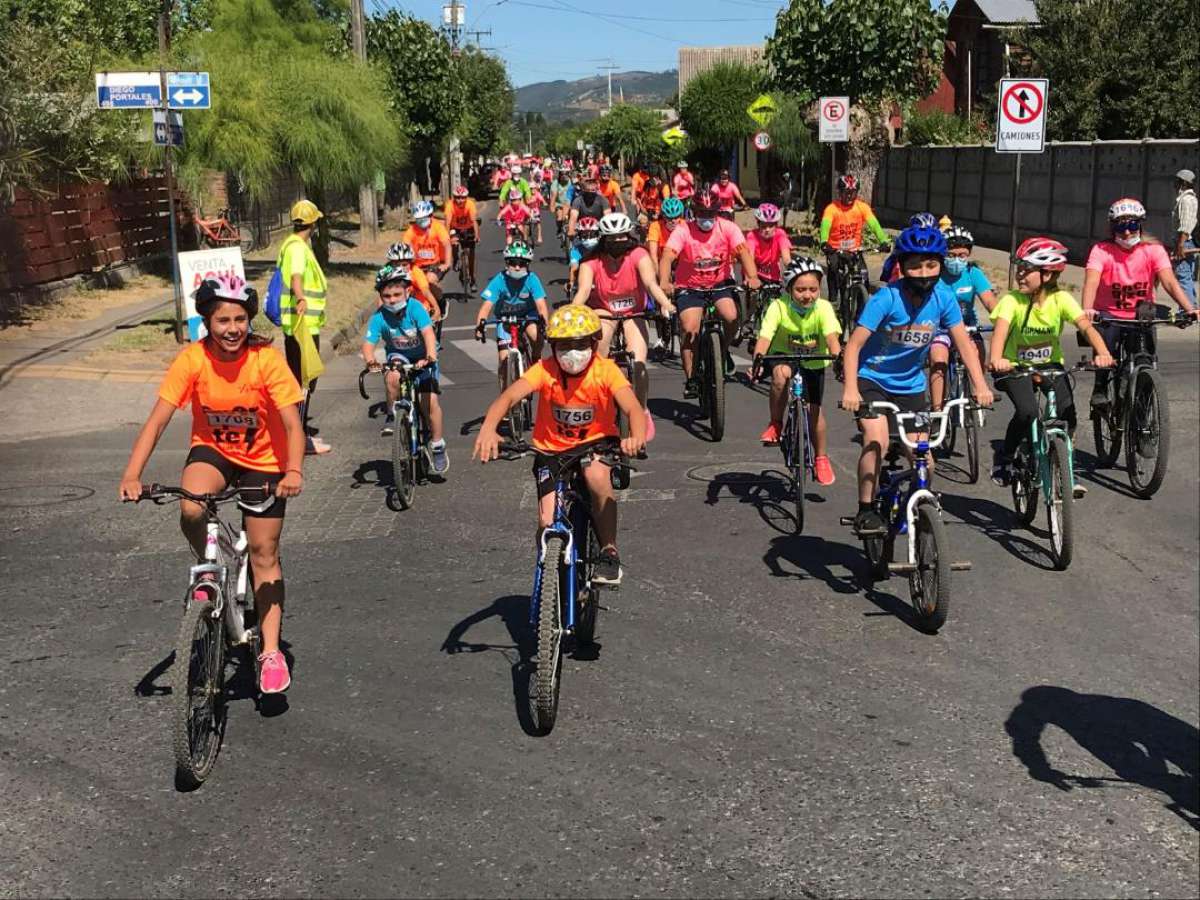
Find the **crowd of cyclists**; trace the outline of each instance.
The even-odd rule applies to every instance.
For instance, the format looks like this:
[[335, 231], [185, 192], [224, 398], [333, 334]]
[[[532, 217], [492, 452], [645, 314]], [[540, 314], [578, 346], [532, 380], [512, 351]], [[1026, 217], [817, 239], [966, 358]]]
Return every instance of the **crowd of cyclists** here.
[[[522, 316], [532, 363], [519, 379], [505, 383], [506, 355], [517, 351], [511, 331], [495, 328], [500, 394], [488, 408], [472, 453], [485, 464], [500, 455], [502, 421], [512, 406], [538, 395], [531, 441], [540, 530], [551, 523], [558, 459], [568, 452], [582, 469], [601, 546], [595, 579], [611, 585], [621, 581], [612, 449], [631, 459], [643, 454], [655, 427], [645, 403], [650, 359], [670, 352], [670, 335], [678, 334], [685, 401], [697, 397], [696, 342], [706, 314], [720, 321], [725, 378], [735, 375], [734, 349], [745, 336], [753, 340], [749, 379], [770, 384], [762, 443], [778, 443], [792, 367], [766, 361], [781, 353], [828, 356], [801, 365], [820, 486], [835, 483], [826, 437], [827, 375], [842, 382], [839, 406], [854, 415], [881, 400], [906, 413], [940, 409], [946, 400], [946, 366], [955, 351], [980, 408], [993, 405], [993, 383], [1011, 398], [1014, 410], [990, 474], [997, 484], [1007, 484], [1013, 452], [1038, 408], [1031, 380], [1004, 378], [1011, 370], [1063, 362], [1062, 331], [1071, 323], [1090, 347], [1098, 374], [1093, 404], [1105, 402], [1102, 378], [1121, 350], [1115, 322], [1140, 316], [1160, 285], [1190, 318], [1197, 316], [1163, 247], [1144, 232], [1146, 210], [1136, 199], [1120, 198], [1109, 209], [1110, 237], [1091, 249], [1080, 301], [1058, 282], [1070, 256], [1065, 245], [1049, 236], [1029, 237], [1015, 251], [1017, 288], [1000, 294], [971, 258], [975, 240], [966, 228], [917, 213], [891, 242], [850, 175], [838, 177], [835, 197], [821, 215], [816, 256], [794, 245], [781, 225], [781, 208], [768, 201], [754, 206], [752, 230], [742, 231], [733, 216], [747, 202], [725, 170], [712, 181], [698, 180], [683, 161], [670, 173], [638, 167], [625, 194], [603, 156], [577, 167], [570, 159], [509, 158], [496, 172], [497, 226], [504, 230], [503, 268], [486, 279], [474, 321], [480, 340], [498, 315]], [[205, 282], [195, 299], [209, 335], [181, 352], [166, 374], [156, 406], [138, 436], [119, 488], [122, 500], [140, 498], [142, 470], [175, 409], [192, 408], [191, 448], [180, 484], [194, 493], [215, 492], [233, 483], [273, 486], [275, 503], [245, 512], [262, 638], [261, 691], [284, 691], [291, 680], [277, 642], [284, 595], [278, 548], [286, 501], [303, 488], [302, 391], [277, 351], [250, 331], [259, 306], [256, 291], [235, 275]], [[377, 304], [360, 346], [365, 365], [378, 370], [377, 348], [416, 367], [417, 396], [431, 429], [432, 472], [445, 476], [450, 464], [442, 423], [438, 362], [440, 328], [447, 314], [445, 275], [464, 253], [462, 292], [474, 294], [480, 210], [463, 187], [446, 200], [440, 221], [428, 200], [411, 205], [412, 222], [376, 274]], [[854, 527], [862, 534], [883, 527], [871, 504], [889, 439], [888, 418], [858, 416], [861, 447]], [[848, 260], [864, 268], [864, 237], [889, 254], [877, 287], [845, 323], [831, 301]], [[568, 269], [565, 296], [552, 298], [533, 267], [547, 213]], [[182, 503], [182, 529], [199, 556], [204, 538], [199, 504]], [[1060, 375], [1054, 383], [1060, 416], [1074, 429], [1077, 418], [1070, 380]], [[633, 382], [608, 356], [617, 335], [633, 360]], [[980, 333], [980, 306], [995, 330], [988, 343]], [[387, 372], [389, 400], [398, 389], [398, 372]], [[618, 410], [629, 424], [622, 438]]]

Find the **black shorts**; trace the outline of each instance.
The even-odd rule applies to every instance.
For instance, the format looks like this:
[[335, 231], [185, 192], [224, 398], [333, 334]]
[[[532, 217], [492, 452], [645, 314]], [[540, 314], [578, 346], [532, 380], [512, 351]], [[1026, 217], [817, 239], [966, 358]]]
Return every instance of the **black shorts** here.
[[[910, 394], [901, 394], [889, 392], [877, 383], [868, 379], [859, 378], [859, 392], [862, 398], [864, 406], [868, 403], [882, 401], [895, 404], [902, 413], [920, 413], [929, 409], [929, 404], [924, 391]], [[898, 431], [893, 416], [888, 413], [889, 427], [893, 432]], [[861, 409], [858, 417], [862, 415]]]
[[[254, 487], [276, 487], [283, 477], [283, 473], [272, 473], [248, 469], [233, 462], [211, 447], [200, 445], [191, 448], [184, 467], [197, 462], [209, 464], [218, 470], [224, 478], [227, 486]], [[243, 516], [255, 518], [284, 519], [287, 499], [275, 497], [272, 504], [263, 511], [258, 512], [242, 507]]]
[[674, 305], [679, 312], [691, 309], [705, 309], [710, 302], [714, 304], [723, 299], [730, 299], [736, 301], [736, 289], [733, 283], [714, 286], [713, 290], [720, 289], [720, 293], [692, 291], [684, 287], [677, 288]]
[[[554, 493], [563, 462], [568, 454], [552, 454], [535, 451], [532, 470], [535, 480], [539, 500], [549, 494]], [[592, 443], [597, 451], [613, 450], [618, 442], [616, 438], [603, 438]], [[589, 453], [580, 459], [580, 465], [583, 469], [594, 462], [607, 466], [611, 464], [605, 459]]]
[[[812, 369], [801, 367], [800, 371], [804, 385], [804, 395], [806, 400], [811, 406], [818, 407], [822, 404], [826, 367], [818, 369]], [[775, 362], [767, 361], [763, 363], [764, 377], [769, 379], [776, 366], [786, 364]]]

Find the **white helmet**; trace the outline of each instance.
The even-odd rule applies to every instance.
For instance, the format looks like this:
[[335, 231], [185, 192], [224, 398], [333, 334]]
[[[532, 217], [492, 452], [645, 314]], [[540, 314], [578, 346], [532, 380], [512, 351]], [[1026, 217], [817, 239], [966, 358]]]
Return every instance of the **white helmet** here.
[[825, 274], [823, 268], [815, 259], [805, 256], [793, 257], [790, 265], [783, 273], [782, 281], [785, 289], [790, 290], [793, 283], [801, 274], [816, 274], [819, 278]]
[[1131, 198], [1123, 198], [1114, 202], [1110, 207], [1108, 213], [1108, 220], [1113, 221], [1119, 218], [1130, 217], [1140, 219], [1146, 218], [1147, 213], [1142, 203], [1135, 199]]
[[510, 167], [510, 171], [513, 176], [518, 175], [522, 173], [522, 167], [518, 164], [514, 164]]
[[431, 218], [435, 212], [431, 202], [424, 200], [413, 202], [410, 206], [410, 213], [414, 219]]
[[610, 236], [623, 235], [632, 232], [634, 227], [632, 222], [626, 214], [618, 212], [609, 212], [600, 219], [599, 229], [602, 236]]

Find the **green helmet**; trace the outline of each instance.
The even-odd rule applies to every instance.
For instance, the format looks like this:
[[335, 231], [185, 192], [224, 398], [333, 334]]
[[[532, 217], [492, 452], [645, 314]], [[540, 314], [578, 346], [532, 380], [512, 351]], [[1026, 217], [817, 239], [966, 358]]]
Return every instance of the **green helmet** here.
[[527, 262], [532, 262], [533, 258], [533, 252], [531, 247], [523, 241], [515, 241], [505, 249], [503, 256], [506, 261], [513, 259], [518, 259]]
[[389, 264], [384, 266], [377, 271], [375, 282], [375, 288], [377, 292], [381, 292], [385, 285], [394, 282], [401, 281], [411, 286], [412, 279], [407, 267], [403, 266], [395, 266]]

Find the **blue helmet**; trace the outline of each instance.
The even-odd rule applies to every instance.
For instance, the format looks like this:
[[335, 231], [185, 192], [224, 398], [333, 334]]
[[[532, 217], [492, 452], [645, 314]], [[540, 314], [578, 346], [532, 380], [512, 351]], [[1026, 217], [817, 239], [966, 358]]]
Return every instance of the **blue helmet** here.
[[912, 216], [909, 221], [909, 226], [922, 227], [926, 227], [930, 228], [937, 227], [938, 222], [932, 213], [926, 212], [921, 212]]
[[946, 238], [936, 226], [931, 227], [919, 226], [909, 226], [900, 232], [895, 243], [895, 255], [901, 258], [908, 255], [934, 255], [940, 257], [945, 256], [948, 251]]

